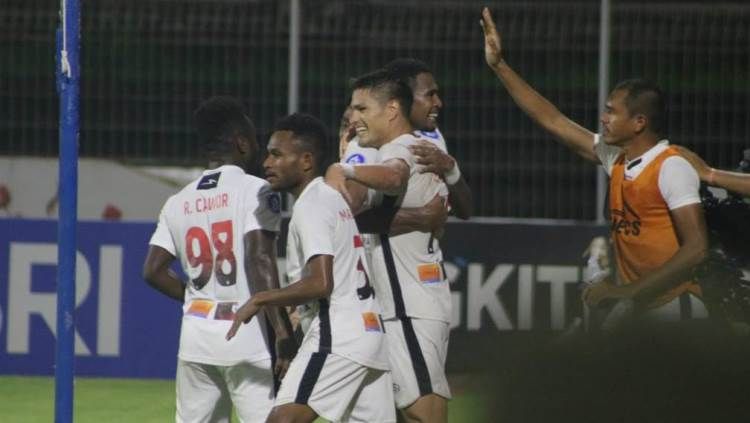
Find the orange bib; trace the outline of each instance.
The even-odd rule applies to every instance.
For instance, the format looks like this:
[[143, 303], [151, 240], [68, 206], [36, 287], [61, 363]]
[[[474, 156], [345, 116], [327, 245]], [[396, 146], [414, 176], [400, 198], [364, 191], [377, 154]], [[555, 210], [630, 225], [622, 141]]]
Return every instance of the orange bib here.
[[[619, 272], [623, 283], [627, 284], [637, 281], [660, 267], [678, 251], [679, 244], [667, 205], [661, 194], [658, 184], [660, 170], [664, 160], [679, 153], [671, 147], [658, 155], [633, 181], [625, 180], [625, 164], [624, 153], [619, 157], [613, 166], [611, 174], [610, 192], [611, 232], [614, 241]], [[661, 306], [687, 291], [700, 296], [700, 286], [690, 281], [686, 281], [671, 289], [649, 304], [649, 308]]]

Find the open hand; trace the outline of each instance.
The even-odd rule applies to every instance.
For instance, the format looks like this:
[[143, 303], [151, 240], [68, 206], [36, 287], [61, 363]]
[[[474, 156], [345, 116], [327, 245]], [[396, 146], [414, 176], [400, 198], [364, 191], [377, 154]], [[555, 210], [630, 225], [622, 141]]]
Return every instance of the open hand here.
[[288, 369], [291, 362], [296, 354], [298, 348], [297, 343], [294, 337], [290, 336], [291, 337], [277, 338], [275, 343], [276, 353], [276, 360], [274, 368], [274, 373], [279, 379], [283, 379]]
[[226, 335], [226, 340], [231, 340], [236, 334], [240, 327], [243, 323], [247, 323], [260, 311], [260, 307], [255, 304], [252, 298], [249, 300], [239, 308], [235, 314], [234, 320], [231, 327]]
[[425, 166], [420, 170], [420, 174], [429, 172], [434, 173], [442, 177], [446, 173], [450, 171], [455, 165], [455, 161], [451, 156], [444, 152], [434, 144], [428, 141], [421, 140], [409, 147], [411, 151], [416, 157], [416, 163]]
[[336, 163], [328, 167], [325, 176], [325, 182], [340, 193], [344, 198], [351, 208], [353, 206], [353, 202], [352, 197], [347, 188], [346, 185], [347, 178], [341, 165]]
[[484, 33], [485, 45], [485, 58], [488, 65], [493, 68], [502, 61], [502, 48], [501, 39], [497, 31], [489, 9], [485, 7], [482, 12], [482, 19], [479, 21]]

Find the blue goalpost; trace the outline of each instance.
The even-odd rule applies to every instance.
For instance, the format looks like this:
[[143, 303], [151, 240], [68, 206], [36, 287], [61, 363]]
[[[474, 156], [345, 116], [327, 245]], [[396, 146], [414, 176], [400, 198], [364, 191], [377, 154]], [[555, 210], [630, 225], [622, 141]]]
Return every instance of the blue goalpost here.
[[77, 175], [78, 157], [80, 72], [79, 59], [80, 35], [80, 0], [60, 0], [60, 11], [61, 23], [56, 32], [56, 76], [59, 99], [59, 171], [58, 194], [59, 201], [58, 218], [57, 319], [57, 335], [55, 365], [55, 423], [68, 423], [73, 421], [74, 371], [74, 327], [76, 247], [77, 199]]

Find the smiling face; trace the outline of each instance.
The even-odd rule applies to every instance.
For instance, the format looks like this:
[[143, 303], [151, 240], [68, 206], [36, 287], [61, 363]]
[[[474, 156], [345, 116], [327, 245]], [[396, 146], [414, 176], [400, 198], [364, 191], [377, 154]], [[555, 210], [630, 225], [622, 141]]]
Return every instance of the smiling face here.
[[645, 117], [641, 114], [632, 115], [626, 106], [625, 99], [628, 93], [624, 90], [615, 90], [610, 95], [605, 105], [605, 110], [601, 117], [601, 121], [603, 129], [602, 134], [602, 139], [606, 144], [618, 146], [622, 147], [642, 131], [645, 125]]
[[388, 141], [387, 136], [389, 124], [393, 114], [392, 107], [388, 102], [383, 103], [373, 94], [372, 90], [365, 88], [353, 90], [350, 106], [352, 111], [350, 121], [355, 130], [359, 140], [359, 144], [364, 147], [372, 147], [377, 148]]
[[305, 170], [310, 168], [311, 154], [301, 150], [295, 141], [293, 132], [284, 130], [274, 132], [271, 136], [267, 148], [267, 156], [263, 163], [263, 167], [266, 179], [273, 190], [286, 192], [293, 191], [303, 182], [305, 174]]
[[437, 128], [437, 119], [442, 108], [443, 104], [438, 94], [438, 86], [432, 74], [424, 72], [416, 76], [413, 89], [413, 101], [410, 115], [410, 119], [413, 125], [420, 130], [433, 131]]

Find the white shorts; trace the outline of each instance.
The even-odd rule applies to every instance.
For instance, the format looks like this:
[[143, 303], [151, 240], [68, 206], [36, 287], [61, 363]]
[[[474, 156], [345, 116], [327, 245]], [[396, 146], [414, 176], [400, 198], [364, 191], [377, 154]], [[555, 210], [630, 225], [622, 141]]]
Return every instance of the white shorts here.
[[274, 387], [271, 360], [267, 359], [259, 362], [238, 364], [231, 366], [219, 366], [178, 360], [176, 379], [177, 407], [176, 412], [176, 422], [194, 422], [229, 423], [233, 404], [240, 421], [244, 423], [265, 422], [272, 408], [274, 396], [273, 391]]
[[397, 319], [384, 320], [393, 382], [394, 397], [397, 408], [401, 409], [406, 408], [415, 402], [418, 398], [433, 393], [450, 400], [451, 395], [445, 372], [445, 365], [447, 353], [450, 328], [448, 323], [435, 320], [409, 318]]
[[370, 368], [338, 355], [327, 353], [310, 353], [300, 352], [293, 360], [283, 380], [275, 402], [276, 406], [292, 403], [309, 405], [321, 418], [336, 422], [350, 422], [393, 423], [397, 421], [393, 405], [392, 380], [388, 371]]

